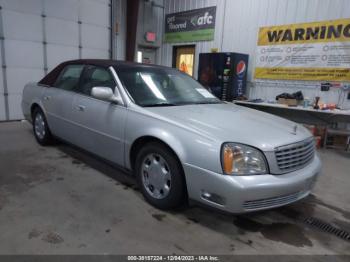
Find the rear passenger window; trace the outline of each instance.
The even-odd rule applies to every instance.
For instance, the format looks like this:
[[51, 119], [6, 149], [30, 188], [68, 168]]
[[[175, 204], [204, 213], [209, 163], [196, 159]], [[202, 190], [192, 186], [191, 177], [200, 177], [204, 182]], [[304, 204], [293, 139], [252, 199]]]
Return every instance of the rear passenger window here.
[[68, 90], [73, 90], [77, 88], [79, 84], [79, 79], [84, 67], [83, 65], [67, 65], [69, 66], [65, 67], [56, 81], [54, 86], [61, 89]]

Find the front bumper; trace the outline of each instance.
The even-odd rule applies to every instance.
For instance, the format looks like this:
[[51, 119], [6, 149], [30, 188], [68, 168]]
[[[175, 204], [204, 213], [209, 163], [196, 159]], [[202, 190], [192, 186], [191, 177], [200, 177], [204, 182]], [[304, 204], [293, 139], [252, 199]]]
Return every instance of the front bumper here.
[[238, 176], [232, 176], [220, 174], [188, 164], [184, 165], [187, 186], [189, 198], [204, 204], [232, 213], [243, 213], [273, 208], [285, 205], [299, 200], [309, 195], [321, 170], [321, 162], [316, 154], [314, 158], [310, 164], [303, 168], [283, 175], [274, 175], [270, 174], [262, 175]]

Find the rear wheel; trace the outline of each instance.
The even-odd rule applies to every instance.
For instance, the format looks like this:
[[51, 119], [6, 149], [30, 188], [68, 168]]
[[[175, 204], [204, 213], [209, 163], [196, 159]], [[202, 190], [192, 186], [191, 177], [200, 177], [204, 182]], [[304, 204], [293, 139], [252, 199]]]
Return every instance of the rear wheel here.
[[153, 143], [146, 144], [139, 152], [136, 159], [135, 170], [138, 183], [143, 195], [148, 202], [158, 208], [163, 209], [168, 209], [177, 207], [181, 205], [185, 199], [186, 195], [185, 183], [182, 169], [180, 164], [174, 153], [161, 143], [151, 142]]
[[53, 139], [50, 131], [44, 114], [42, 110], [38, 108], [35, 108], [33, 114], [33, 129], [34, 135], [38, 143], [42, 145], [47, 145], [52, 143]]

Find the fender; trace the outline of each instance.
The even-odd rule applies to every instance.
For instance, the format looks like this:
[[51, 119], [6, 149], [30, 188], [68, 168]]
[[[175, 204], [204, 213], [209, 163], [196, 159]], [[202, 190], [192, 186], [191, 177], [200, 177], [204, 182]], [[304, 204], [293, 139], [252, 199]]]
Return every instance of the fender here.
[[166, 131], [157, 127], [151, 127], [141, 131], [135, 133], [132, 138], [129, 139], [131, 140], [126, 140], [125, 143], [125, 151], [124, 149], [125, 155], [125, 167], [128, 169], [132, 169], [130, 161], [130, 153], [132, 146], [138, 139], [146, 137], [152, 137], [155, 139], [159, 140], [170, 147], [174, 152], [183, 164], [187, 156], [186, 155], [186, 151], [184, 147], [180, 141], [176, 139], [174, 135], [169, 132]]
[[[168, 145], [175, 153], [182, 164], [186, 164], [199, 165], [216, 172], [222, 172], [220, 158], [221, 142], [205, 135], [196, 130], [193, 130], [189, 127], [179, 123], [163, 119], [162, 117], [158, 117], [142, 109], [136, 110], [129, 108], [125, 128], [124, 151], [124, 164], [126, 168], [130, 169], [132, 168], [130, 159], [131, 149], [135, 141], [143, 137], [153, 137]], [[203, 163], [203, 159], [207, 159], [208, 160]]]

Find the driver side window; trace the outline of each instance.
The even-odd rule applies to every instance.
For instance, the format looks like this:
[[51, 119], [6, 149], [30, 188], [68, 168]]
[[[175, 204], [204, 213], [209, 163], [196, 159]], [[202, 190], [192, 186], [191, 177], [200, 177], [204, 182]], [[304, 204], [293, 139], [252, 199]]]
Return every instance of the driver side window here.
[[84, 72], [78, 89], [77, 92], [84, 94], [88, 96], [91, 96], [91, 91], [93, 87], [108, 87], [112, 89], [114, 93], [114, 91], [116, 84], [112, 75], [109, 71], [108, 69], [100, 67], [92, 66], [88, 66]]

